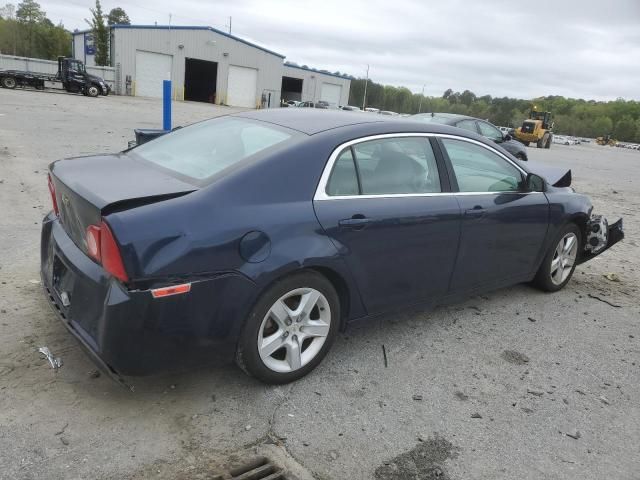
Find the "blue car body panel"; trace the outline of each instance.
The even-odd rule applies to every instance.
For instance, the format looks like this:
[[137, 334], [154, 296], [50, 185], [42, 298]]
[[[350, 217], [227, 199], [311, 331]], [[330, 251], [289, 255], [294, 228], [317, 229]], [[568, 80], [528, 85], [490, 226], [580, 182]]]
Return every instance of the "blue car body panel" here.
[[[132, 184], [145, 181], [145, 166], [131, 153], [55, 162], [50, 168], [57, 188], [73, 200], [91, 181], [92, 164], [109, 179], [94, 183], [86, 196], [95, 199], [80, 208], [68, 208], [62, 219], [50, 213], [43, 221], [41, 248], [41, 275], [52, 304], [69, 329], [107, 370], [123, 374], [145, 374], [171, 366], [175, 358], [201, 348], [209, 355], [231, 359], [244, 322], [262, 292], [278, 280], [302, 269], [315, 269], [328, 277], [340, 293], [344, 322], [415, 304], [436, 304], [462, 293], [474, 292], [531, 279], [558, 232], [569, 221], [586, 223], [592, 210], [589, 199], [566, 188], [548, 187], [545, 193], [513, 193], [490, 195], [457, 195], [446, 155], [436, 149], [445, 195], [430, 197], [368, 198], [345, 200], [314, 200], [314, 193], [331, 152], [347, 141], [373, 135], [408, 132], [456, 135], [497, 147], [482, 137], [447, 126], [383, 119], [371, 115], [303, 109], [278, 109], [264, 112], [245, 112], [237, 115], [275, 124], [303, 133], [285, 146], [231, 168], [205, 185], [190, 184], [182, 179], [173, 181], [149, 167], [149, 177], [165, 185], [141, 186], [139, 198]], [[81, 241], [82, 228], [68, 229], [75, 213], [79, 219], [105, 219], [116, 237], [130, 281], [125, 285], [113, 278], [87, 256]], [[190, 293], [154, 300], [149, 289], [188, 282], [193, 285]], [[363, 228], [341, 227], [340, 221], [361, 214], [372, 220]], [[114, 173], [104, 165], [113, 160], [122, 170]], [[60, 291], [70, 292], [71, 305], [64, 305]], [[477, 206], [484, 210], [480, 216], [473, 213]], [[119, 178], [126, 178], [119, 193]]]

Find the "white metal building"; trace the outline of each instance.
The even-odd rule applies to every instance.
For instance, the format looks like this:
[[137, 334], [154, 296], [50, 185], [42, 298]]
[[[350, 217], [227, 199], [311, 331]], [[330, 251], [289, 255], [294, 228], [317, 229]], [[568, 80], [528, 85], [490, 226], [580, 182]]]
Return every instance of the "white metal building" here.
[[335, 106], [348, 104], [350, 85], [350, 81], [349, 77], [316, 70], [286, 63], [283, 67], [282, 88], [282, 99], [287, 100], [310, 101], [316, 102], [321, 100], [329, 102], [330, 105]]
[[[350, 82], [348, 78], [315, 70], [283, 64], [285, 56], [240, 38], [210, 27], [186, 26], [130, 25], [116, 25], [110, 27], [110, 62], [116, 71], [115, 90], [117, 94], [156, 97], [162, 96], [162, 79], [172, 79], [173, 98], [177, 100], [190, 100], [250, 108], [279, 107], [281, 98], [317, 101], [325, 100], [332, 104], [347, 104]], [[90, 67], [94, 65], [95, 49], [91, 30], [73, 33], [73, 55]], [[284, 94], [282, 86], [291, 90]]]

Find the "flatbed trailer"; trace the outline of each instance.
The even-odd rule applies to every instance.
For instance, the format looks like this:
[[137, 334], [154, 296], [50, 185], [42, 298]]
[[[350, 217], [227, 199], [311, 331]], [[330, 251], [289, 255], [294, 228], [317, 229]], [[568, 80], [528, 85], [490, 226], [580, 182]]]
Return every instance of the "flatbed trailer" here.
[[108, 95], [110, 92], [110, 88], [102, 78], [87, 73], [84, 64], [80, 61], [75, 59], [63, 57], [58, 57], [58, 72], [55, 74], [15, 70], [0, 70], [0, 85], [4, 88], [13, 89], [17, 87], [28, 88], [28, 87], [43, 90], [45, 87], [45, 82], [58, 83], [62, 84], [62, 88], [69, 93], [81, 93], [87, 96], [96, 97], [99, 95]]

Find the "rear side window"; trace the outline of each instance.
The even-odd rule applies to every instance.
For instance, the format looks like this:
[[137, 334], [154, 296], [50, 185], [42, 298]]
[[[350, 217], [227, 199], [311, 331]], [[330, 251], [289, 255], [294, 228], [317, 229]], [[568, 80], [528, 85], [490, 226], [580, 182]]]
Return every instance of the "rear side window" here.
[[[441, 192], [440, 179], [436, 161], [430, 142], [425, 137], [400, 137], [367, 141], [356, 144], [346, 150], [337, 158], [327, 185], [326, 192], [328, 196], [355, 195], [368, 195], [417, 194]], [[348, 191], [354, 193], [341, 193]]]
[[335, 162], [331, 175], [327, 184], [326, 193], [331, 196], [359, 195], [359, 191], [357, 175], [351, 149], [349, 148], [344, 151], [340, 155]]
[[132, 153], [138, 157], [189, 178], [202, 181], [243, 160], [265, 150], [288, 141], [296, 134], [289, 130], [255, 121], [230, 117], [222, 117], [203, 122], [175, 131], [134, 149]]

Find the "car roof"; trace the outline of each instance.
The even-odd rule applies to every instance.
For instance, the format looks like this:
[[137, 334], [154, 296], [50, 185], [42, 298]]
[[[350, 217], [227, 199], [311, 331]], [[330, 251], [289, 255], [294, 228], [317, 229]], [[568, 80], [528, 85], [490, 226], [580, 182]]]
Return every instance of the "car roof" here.
[[331, 110], [274, 108], [274, 109], [253, 110], [236, 113], [230, 116], [252, 119], [277, 125], [309, 135], [313, 135], [331, 130], [358, 130], [358, 135], [390, 133], [415, 132], [449, 134], [464, 136], [478, 140], [485, 141], [484, 137], [467, 131], [443, 124], [420, 121], [411, 117], [406, 117], [379, 115], [356, 115], [339, 110]]
[[447, 124], [451, 124], [456, 123], [461, 120], [467, 119], [472, 120], [482, 120], [477, 118], [461, 114], [443, 113], [433, 112], [435, 113], [424, 113], [412, 115], [416, 121], [420, 121], [429, 120], [429, 118], [437, 118], [440, 120], [445, 120]]
[[272, 109], [254, 110], [233, 114], [234, 116], [253, 119], [274, 124], [311, 135], [327, 130], [352, 125], [370, 123], [375, 123], [384, 121], [375, 117], [349, 115], [342, 111], [338, 110], [294, 109], [274, 108]]

